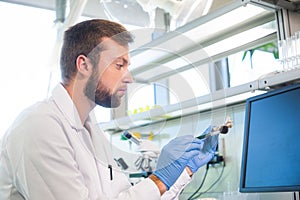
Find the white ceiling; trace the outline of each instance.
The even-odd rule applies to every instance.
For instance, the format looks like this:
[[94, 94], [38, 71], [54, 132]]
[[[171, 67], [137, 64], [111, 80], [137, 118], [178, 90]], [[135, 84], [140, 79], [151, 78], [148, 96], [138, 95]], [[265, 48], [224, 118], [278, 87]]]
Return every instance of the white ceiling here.
[[[86, 6], [83, 11], [83, 15], [94, 18], [110, 18], [105, 11], [105, 4], [107, 9], [112, 11], [111, 12], [116, 19], [122, 23], [127, 24], [134, 25], [142, 27], [147, 27], [150, 21], [148, 13], [144, 11], [142, 6], [137, 1], [145, 2], [149, 4], [155, 2], [150, 0], [121, 0], [123, 1], [115, 0], [87, 0]], [[2, 0], [5, 2], [13, 3], [36, 7], [55, 10], [56, 8], [56, 0]], [[257, 2], [260, 4], [266, 4], [274, 6], [285, 6], [291, 8], [300, 10], [300, 0], [251, 0], [251, 2]], [[223, 7], [227, 4], [235, 0], [213, 0], [212, 4], [209, 11], [212, 11], [221, 7]], [[176, 0], [179, 2], [186, 3], [191, 8], [197, 0]], [[197, 9], [190, 18], [193, 19], [202, 16], [198, 14], [198, 10]], [[160, 19], [155, 20], [165, 20], [160, 15]], [[167, 2], [167, 0], [163, 1], [159, 1], [159, 3], [163, 2]], [[184, 11], [189, 12], [189, 8]], [[175, 3], [175, 0], [169, 1]], [[206, 3], [206, 0], [202, 1]], [[165, 22], [159, 22], [161, 24]], [[123, 6], [126, 5], [126, 8]], [[240, 1], [243, 2], [243, 0]]]

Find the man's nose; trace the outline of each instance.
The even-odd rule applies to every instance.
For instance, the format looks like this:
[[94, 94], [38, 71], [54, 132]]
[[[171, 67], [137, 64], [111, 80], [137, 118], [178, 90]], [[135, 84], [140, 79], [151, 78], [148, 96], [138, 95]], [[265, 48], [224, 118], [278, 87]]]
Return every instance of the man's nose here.
[[126, 70], [126, 71], [123, 78], [123, 82], [128, 83], [132, 83], [133, 82], [133, 78], [129, 70]]

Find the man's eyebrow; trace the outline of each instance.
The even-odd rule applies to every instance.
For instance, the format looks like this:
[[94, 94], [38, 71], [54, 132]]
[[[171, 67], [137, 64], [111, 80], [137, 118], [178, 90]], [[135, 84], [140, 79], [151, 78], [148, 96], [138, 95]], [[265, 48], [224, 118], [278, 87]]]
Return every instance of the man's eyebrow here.
[[118, 57], [114, 60], [121, 60], [126, 64], [130, 65], [131, 63], [128, 61], [129, 60], [123, 57]]
[[125, 64], [130, 65], [130, 61], [129, 63], [128, 59], [124, 58], [122, 58]]

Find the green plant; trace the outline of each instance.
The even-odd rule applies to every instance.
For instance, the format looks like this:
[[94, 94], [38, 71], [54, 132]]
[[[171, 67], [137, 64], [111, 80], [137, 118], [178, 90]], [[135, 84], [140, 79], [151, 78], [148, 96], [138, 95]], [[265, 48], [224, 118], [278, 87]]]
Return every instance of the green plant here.
[[243, 55], [242, 60], [244, 60], [247, 55], [248, 51], [250, 54], [251, 68], [253, 67], [252, 64], [252, 57], [255, 51], [258, 50], [266, 52], [273, 53], [274, 58], [277, 59], [279, 58], [279, 56], [277, 42], [273, 41], [275, 42], [271, 42], [255, 48], [245, 51]]

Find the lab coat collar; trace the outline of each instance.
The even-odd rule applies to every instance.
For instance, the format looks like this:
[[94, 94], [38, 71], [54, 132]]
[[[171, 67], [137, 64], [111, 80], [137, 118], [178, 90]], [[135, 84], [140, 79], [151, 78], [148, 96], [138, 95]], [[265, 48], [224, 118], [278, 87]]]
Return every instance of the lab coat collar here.
[[52, 96], [54, 101], [60, 110], [66, 118], [72, 127], [79, 131], [83, 129], [84, 129], [77, 110], [76, 107], [73, 102], [65, 88], [61, 85], [63, 84], [58, 84], [54, 89], [52, 93]]
[[58, 107], [72, 127], [78, 131], [82, 131], [83, 129], [87, 129], [91, 135], [92, 141], [94, 148], [93, 150], [98, 161], [104, 165], [108, 163], [115, 167], [114, 162], [111, 156], [112, 155], [111, 148], [111, 144], [105, 136], [100, 127], [94, 125], [96, 121], [96, 118], [93, 112], [89, 115], [84, 125], [82, 125], [78, 112], [72, 100], [64, 87], [59, 83], [54, 89], [52, 93], [52, 97], [54, 101]]

